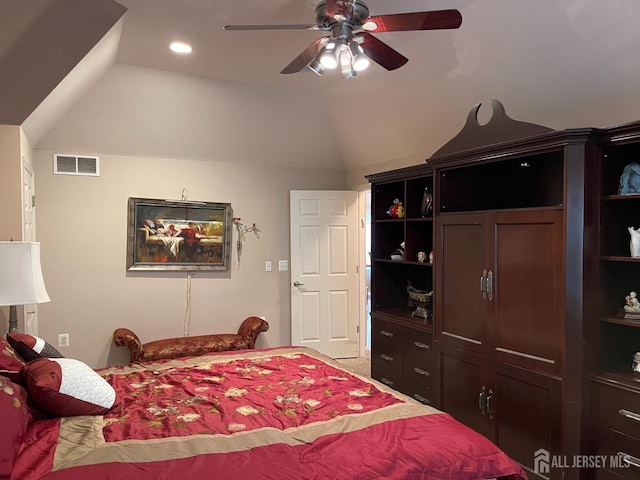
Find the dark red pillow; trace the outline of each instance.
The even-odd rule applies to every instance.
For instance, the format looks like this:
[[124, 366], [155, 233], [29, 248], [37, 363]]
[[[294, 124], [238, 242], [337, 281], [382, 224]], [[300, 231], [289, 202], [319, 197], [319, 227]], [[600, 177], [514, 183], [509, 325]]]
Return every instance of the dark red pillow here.
[[26, 362], [40, 358], [65, 358], [62, 354], [50, 344], [44, 340], [36, 336], [28, 334], [9, 332], [6, 336], [9, 343], [15, 350]]
[[20, 372], [25, 363], [17, 354], [8, 342], [4, 338], [0, 337], [0, 375], [7, 377], [17, 383], [22, 383]]
[[0, 478], [10, 478], [12, 470], [27, 428], [33, 419], [33, 415], [27, 404], [27, 393], [24, 388], [5, 377], [0, 376], [0, 417], [2, 425], [2, 434], [0, 434]]
[[57, 416], [100, 415], [117, 410], [120, 406], [116, 393], [112, 386], [90, 367], [79, 360], [64, 358], [41, 358], [27, 363], [23, 369], [23, 375], [30, 398], [38, 408], [52, 415]]

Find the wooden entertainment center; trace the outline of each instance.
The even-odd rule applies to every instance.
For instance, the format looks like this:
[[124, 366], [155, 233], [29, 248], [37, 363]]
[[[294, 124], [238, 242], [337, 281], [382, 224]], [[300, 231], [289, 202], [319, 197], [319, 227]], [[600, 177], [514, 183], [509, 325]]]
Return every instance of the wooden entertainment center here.
[[[623, 167], [640, 160], [640, 122], [606, 129], [584, 128], [558, 131], [508, 118], [500, 102], [492, 100], [493, 118], [485, 126], [476, 121], [480, 103], [473, 108], [462, 131], [422, 165], [366, 176], [372, 185], [372, 376], [422, 402], [437, 407], [490, 438], [525, 468], [530, 478], [640, 478], [640, 373], [632, 373], [633, 355], [640, 350], [640, 320], [625, 318], [618, 314], [631, 290], [640, 291], [640, 258], [630, 257], [628, 227], [640, 228], [640, 193], [617, 194]], [[429, 318], [412, 315], [406, 285], [433, 292]], [[572, 458], [595, 454], [607, 456], [610, 461], [601, 468], [573, 468]], [[426, 215], [421, 206], [425, 188], [433, 194], [433, 212]], [[404, 217], [391, 217], [388, 212], [396, 199], [403, 203]], [[418, 252], [433, 253], [433, 263], [418, 260]], [[405, 257], [390, 257], [403, 244]]]

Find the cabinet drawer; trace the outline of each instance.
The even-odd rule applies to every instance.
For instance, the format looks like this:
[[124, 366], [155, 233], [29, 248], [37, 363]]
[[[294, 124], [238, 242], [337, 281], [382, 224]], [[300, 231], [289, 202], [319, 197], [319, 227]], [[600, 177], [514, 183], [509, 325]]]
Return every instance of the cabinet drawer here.
[[640, 395], [632, 391], [598, 383], [592, 383], [592, 420], [604, 426], [640, 439]]
[[[606, 459], [606, 469], [616, 473], [627, 479], [640, 479], [640, 440], [614, 431], [597, 424], [592, 424], [591, 439], [591, 453], [595, 455], [604, 455]], [[620, 460], [620, 464], [621, 468], [614, 468], [618, 465], [612, 465], [612, 462], [617, 462], [619, 457], [619, 453], [630, 455], [629, 460], [630, 464]]]
[[398, 350], [375, 348], [372, 349], [372, 368], [379, 367], [389, 371], [398, 375], [403, 375], [403, 354]]
[[403, 371], [403, 365], [402, 340], [403, 330], [400, 326], [387, 322], [379, 320], [375, 320], [372, 325], [371, 341], [372, 343], [372, 366], [377, 365], [398, 375], [402, 375]]
[[373, 362], [372, 365], [372, 378], [380, 382], [393, 389], [401, 391], [404, 385], [403, 377]]
[[405, 332], [404, 345], [403, 349], [406, 353], [419, 356], [424, 357], [430, 360], [433, 358], [432, 338], [432, 334], [415, 330], [408, 330]]
[[424, 404], [433, 406], [433, 397], [432, 390], [428, 389], [422, 388], [416, 385], [406, 385], [402, 392], [406, 395]]
[[377, 347], [389, 350], [401, 350], [403, 346], [403, 342], [402, 337], [404, 329], [396, 324], [376, 319], [373, 320], [372, 325], [371, 337], [372, 349]]
[[407, 395], [425, 404], [433, 406], [435, 402], [434, 393], [430, 380], [424, 381], [424, 379], [419, 379], [423, 381], [416, 382], [411, 378], [405, 377], [405, 385], [402, 391]]
[[431, 385], [431, 379], [433, 372], [433, 368], [432, 363], [419, 357], [411, 355], [406, 355], [404, 359], [404, 375], [408, 382], [421, 384], [422, 385]]

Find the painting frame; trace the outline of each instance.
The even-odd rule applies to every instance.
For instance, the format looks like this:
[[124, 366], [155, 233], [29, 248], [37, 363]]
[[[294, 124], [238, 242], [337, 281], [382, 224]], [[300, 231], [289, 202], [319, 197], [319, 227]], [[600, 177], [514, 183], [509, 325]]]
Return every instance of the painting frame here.
[[127, 238], [127, 271], [229, 271], [231, 262], [232, 226], [233, 211], [229, 203], [170, 200], [130, 197], [128, 201]]

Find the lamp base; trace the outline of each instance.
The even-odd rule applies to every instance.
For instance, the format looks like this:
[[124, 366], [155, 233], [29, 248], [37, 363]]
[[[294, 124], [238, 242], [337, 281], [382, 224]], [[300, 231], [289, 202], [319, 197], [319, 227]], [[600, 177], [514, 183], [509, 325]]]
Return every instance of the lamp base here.
[[16, 306], [10, 306], [9, 323], [9, 332], [17, 332], [18, 330], [17, 310]]

